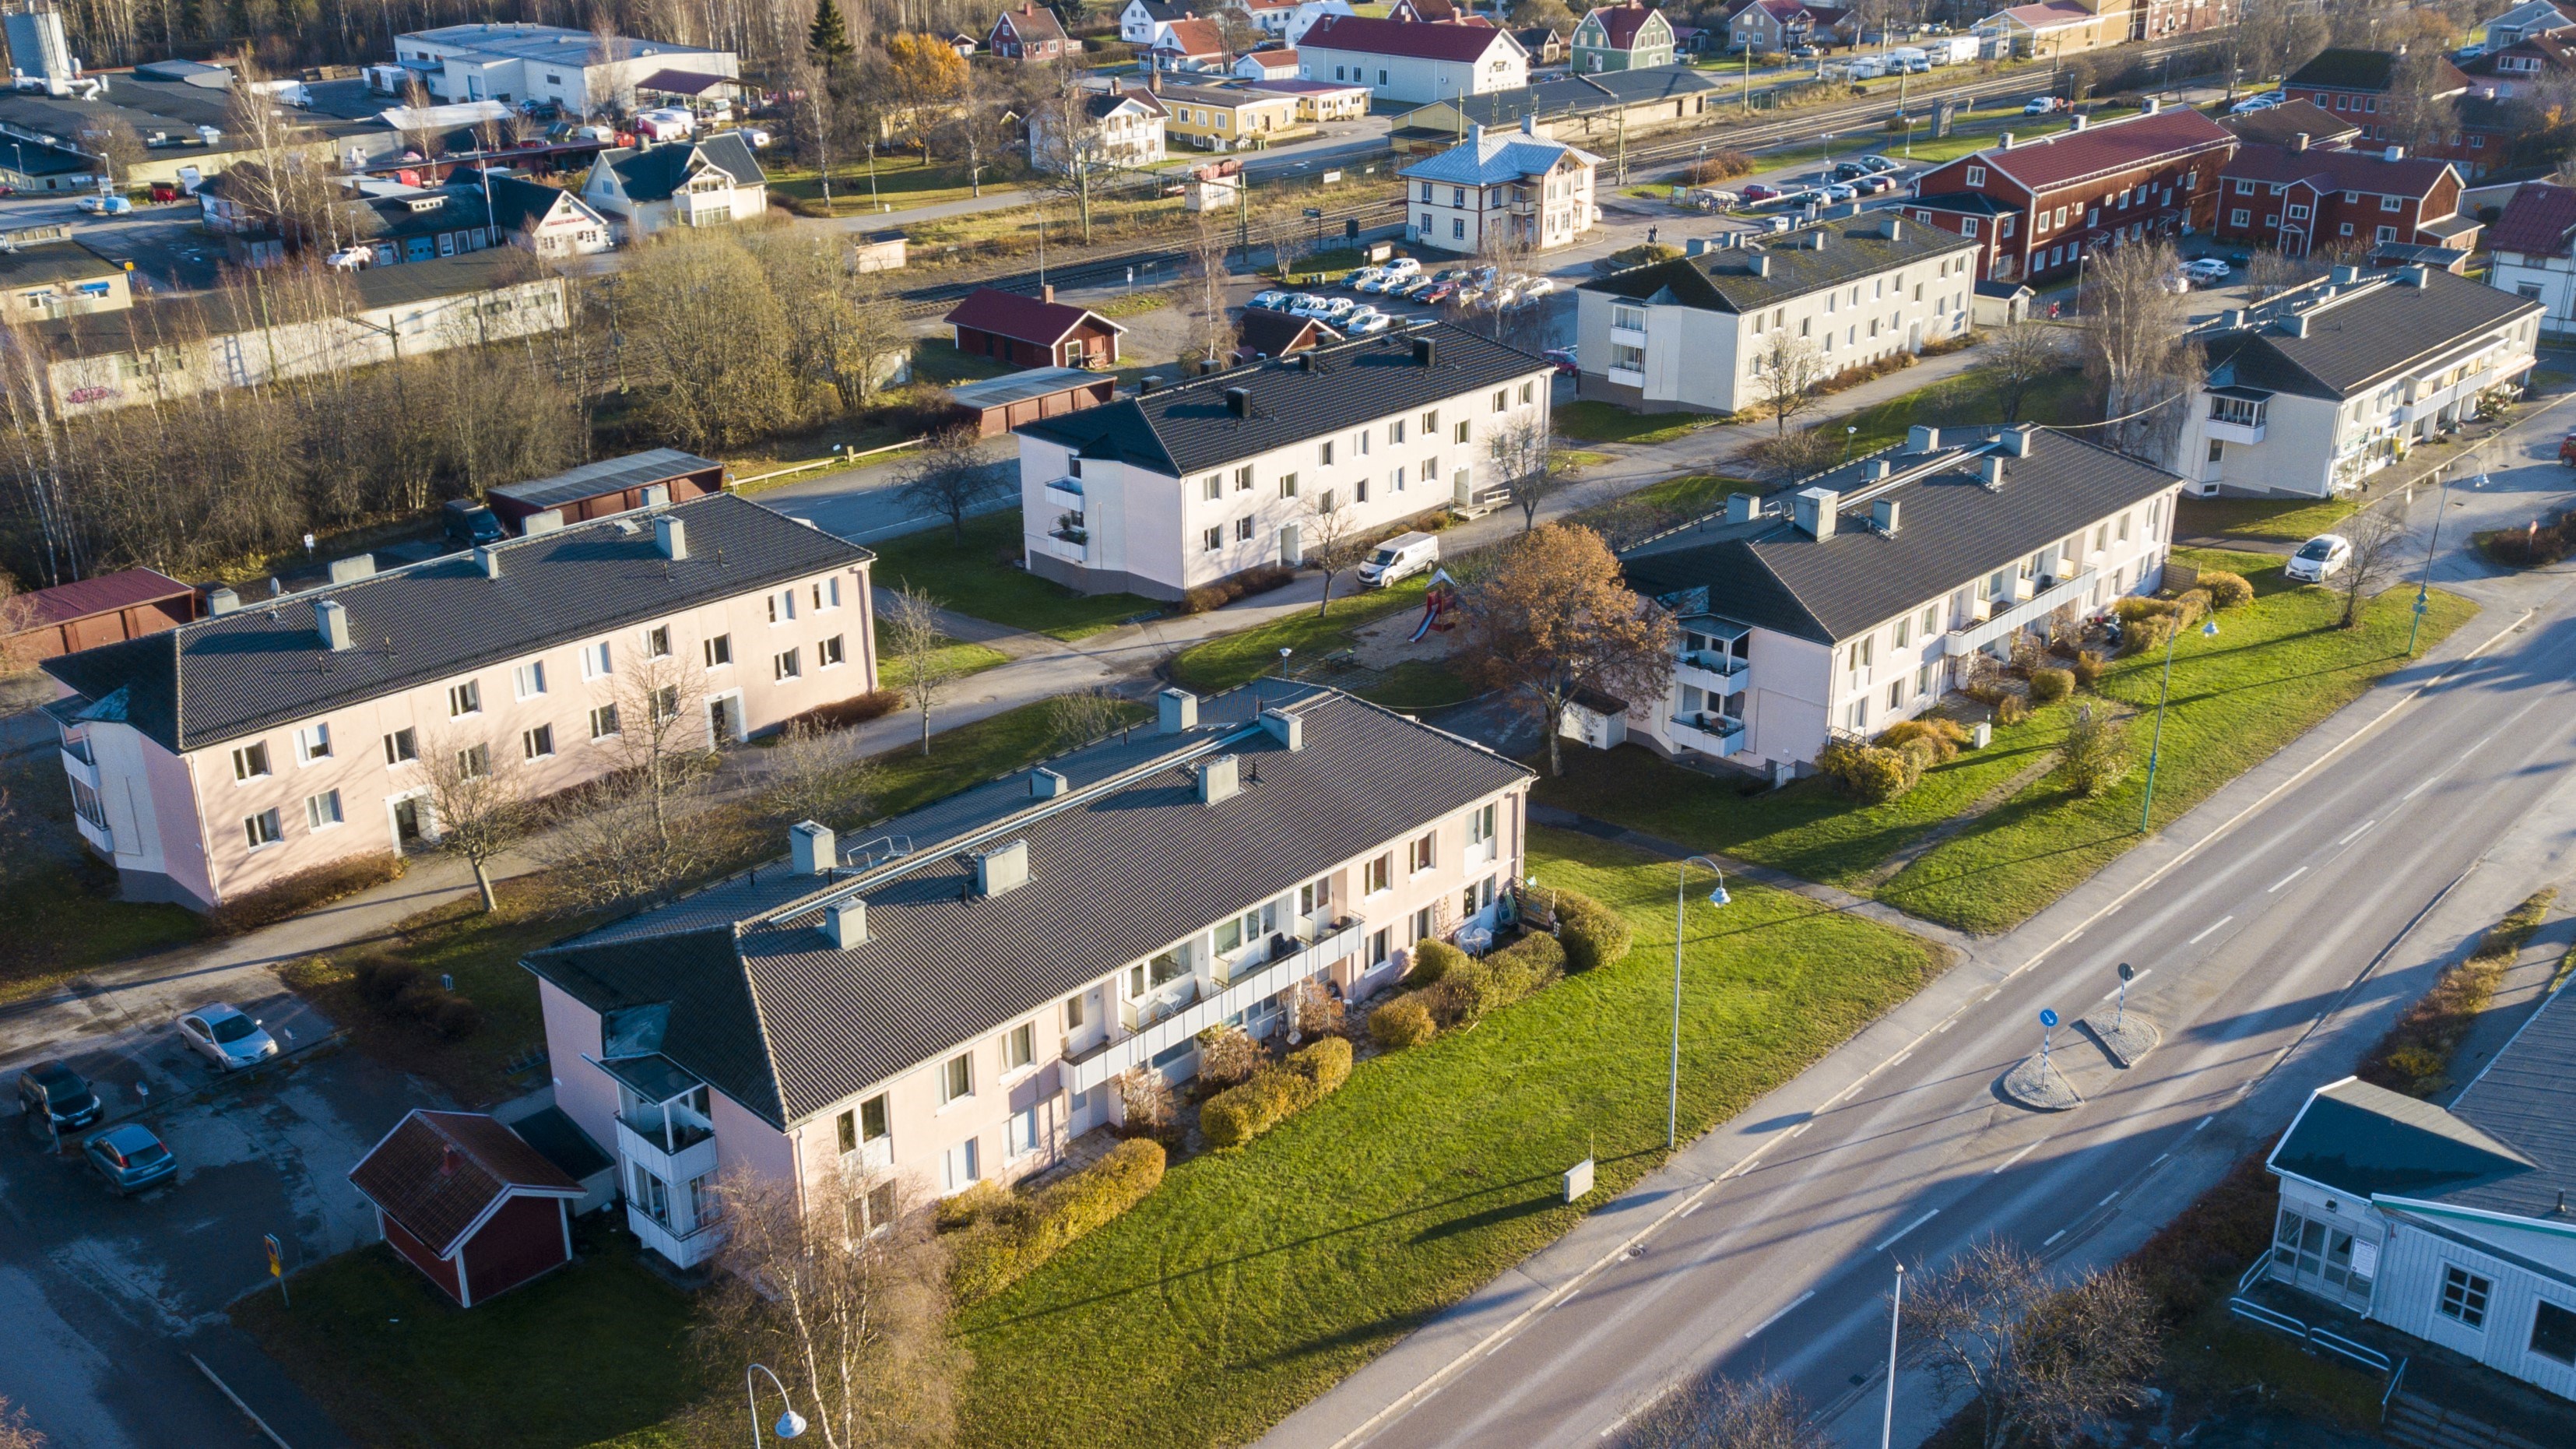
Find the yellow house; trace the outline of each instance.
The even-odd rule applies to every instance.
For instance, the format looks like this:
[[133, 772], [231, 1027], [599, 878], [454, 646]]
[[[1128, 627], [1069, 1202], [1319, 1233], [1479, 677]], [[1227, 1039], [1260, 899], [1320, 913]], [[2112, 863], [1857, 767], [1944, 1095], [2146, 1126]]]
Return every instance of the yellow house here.
[[1253, 90], [1191, 86], [1164, 86], [1158, 94], [1168, 114], [1165, 123], [1167, 139], [1174, 147], [1183, 144], [1203, 150], [1228, 151], [1250, 147], [1261, 147], [1311, 134], [1313, 128], [1299, 119], [1297, 97]]

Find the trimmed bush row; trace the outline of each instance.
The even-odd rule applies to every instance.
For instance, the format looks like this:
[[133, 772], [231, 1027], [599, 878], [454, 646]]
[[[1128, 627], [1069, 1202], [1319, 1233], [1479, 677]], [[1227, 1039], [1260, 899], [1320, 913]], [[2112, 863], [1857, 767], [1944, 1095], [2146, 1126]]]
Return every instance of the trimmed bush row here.
[[1428, 940], [1415, 948], [1415, 962], [1404, 981], [1412, 989], [1375, 1009], [1367, 1021], [1372, 1038], [1386, 1051], [1404, 1050], [1430, 1041], [1442, 1031], [1469, 1028], [1489, 1012], [1537, 993], [1573, 969], [1588, 969], [1624, 958], [1634, 939], [1624, 919], [1593, 898], [1577, 892], [1559, 891], [1556, 902], [1558, 935], [1532, 930], [1519, 940], [1478, 960], [1445, 943]]
[[1295, 579], [1294, 571], [1279, 565], [1259, 565], [1211, 583], [1187, 589], [1175, 608], [1175, 612], [1189, 614], [1209, 612], [1241, 598], [1282, 587]]
[[952, 1230], [951, 1290], [961, 1306], [992, 1297], [1075, 1241], [1123, 1215], [1160, 1185], [1167, 1161], [1163, 1146], [1149, 1138], [1132, 1138], [1118, 1144], [1096, 1163], [1033, 1194], [1017, 1195], [998, 1187], [970, 1191], [940, 1205], [940, 1226]]
[[238, 935], [402, 877], [407, 867], [402, 855], [381, 853], [311, 867], [229, 900], [209, 913], [209, 922], [220, 935]]
[[1249, 1080], [1210, 1097], [1201, 1107], [1200, 1128], [1210, 1146], [1224, 1150], [1239, 1147], [1338, 1088], [1349, 1076], [1352, 1060], [1351, 1043], [1342, 1037], [1325, 1037], [1291, 1054], [1282, 1062], [1257, 1070]]
[[782, 722], [779, 729], [783, 732], [802, 722], [819, 729], [835, 730], [883, 717], [902, 707], [905, 702], [902, 692], [889, 689], [878, 689], [844, 700], [822, 705], [793, 716]]

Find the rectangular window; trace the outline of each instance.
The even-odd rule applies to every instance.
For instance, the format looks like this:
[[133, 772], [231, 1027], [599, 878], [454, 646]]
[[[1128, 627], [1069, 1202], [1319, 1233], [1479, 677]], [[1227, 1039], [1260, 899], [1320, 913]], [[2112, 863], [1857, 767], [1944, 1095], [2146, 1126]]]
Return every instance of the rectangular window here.
[[1221, 500], [1223, 492], [1222, 475], [1212, 474], [1202, 480], [1203, 501], [1216, 502]]
[[791, 648], [775, 655], [773, 661], [773, 680], [780, 681], [801, 677], [800, 649]]
[[415, 731], [409, 727], [386, 734], [383, 739], [386, 762], [390, 766], [417, 759], [417, 744]]
[[450, 687], [447, 692], [449, 710], [451, 717], [480, 712], [481, 708], [479, 682], [469, 680]]
[[828, 611], [840, 607], [840, 582], [837, 575], [815, 582], [812, 586], [812, 599], [817, 611]]
[[[1326, 439], [1318, 443], [1318, 461], [1320, 466], [1331, 466], [1335, 460], [1335, 444], [1333, 440]], [[1283, 496], [1291, 496], [1284, 493]]]
[[845, 636], [835, 635], [819, 642], [817, 647], [818, 665], [826, 668], [839, 666], [846, 662]]
[[333, 752], [327, 723], [318, 723], [298, 731], [296, 737], [299, 762], [308, 764], [318, 759], [330, 758]]
[[539, 725], [522, 732], [523, 756], [531, 760], [549, 757], [555, 752], [551, 725]]
[[1223, 526], [1213, 526], [1203, 530], [1203, 552], [1217, 552], [1223, 548]]
[[1008, 1071], [1030, 1066], [1034, 1060], [1034, 1023], [1022, 1023], [1001, 1036], [1000, 1048], [1003, 1070]]
[[768, 622], [774, 625], [795, 619], [795, 595], [792, 589], [769, 595], [768, 600]]
[[269, 756], [264, 743], [255, 743], [234, 749], [232, 755], [237, 781], [265, 776], [270, 773]]
[[732, 659], [729, 633], [710, 637], [702, 642], [702, 650], [706, 667], [710, 669], [731, 664]]
[[2473, 1330], [2482, 1330], [2492, 1288], [2491, 1280], [2458, 1267], [2446, 1265], [2438, 1306], [2438, 1312]]
[[594, 740], [616, 735], [620, 732], [617, 707], [613, 702], [593, 708], [589, 714], [590, 737]]
[[279, 812], [272, 809], [246, 818], [243, 822], [248, 845], [254, 849], [278, 843], [282, 835]]
[[2529, 1345], [2531, 1353], [2576, 1367], [2576, 1311], [2544, 1300], [2537, 1304]]
[[1414, 944], [1434, 936], [1434, 909], [1427, 906], [1416, 911], [1410, 919], [1411, 940]]
[[672, 636], [668, 625], [652, 627], [643, 634], [644, 654], [649, 658], [668, 658], [673, 652]]
[[1418, 873], [1435, 868], [1436, 863], [1436, 832], [1424, 834], [1412, 841], [1408, 849], [1408, 871]]
[[335, 789], [308, 797], [304, 802], [309, 829], [320, 830], [343, 823], [340, 792]]
[[481, 778], [491, 773], [488, 746], [478, 744], [456, 752], [456, 761], [459, 773], [464, 778]]
[[1253, 468], [1248, 464], [1236, 469], [1234, 476], [1234, 487], [1237, 492], [1249, 491], [1253, 485]]
[[1394, 855], [1390, 852], [1368, 861], [1363, 870], [1363, 894], [1375, 894], [1390, 890], [1392, 886], [1392, 868]]
[[1456, 422], [1453, 434], [1453, 440], [1460, 444], [1468, 444], [1471, 440], [1471, 424], [1469, 420], [1461, 419]]
[[1078, 1029], [1085, 1024], [1085, 998], [1080, 994], [1065, 999], [1064, 1012], [1065, 1023], [1068, 1030]]
[[1009, 1121], [1009, 1147], [1012, 1157], [1025, 1157], [1038, 1151], [1041, 1145], [1040, 1109], [1033, 1105], [1013, 1114]]
[[1421, 431], [1425, 437], [1433, 437], [1437, 435], [1439, 424], [1439, 412], [1435, 409], [1423, 413], [1421, 417]]
[[1373, 969], [1385, 965], [1391, 957], [1391, 928], [1381, 928], [1371, 934], [1368, 945], [1368, 968]]
[[1298, 477], [1294, 472], [1282, 476], [1279, 483], [1280, 491], [1279, 496], [1284, 499], [1298, 497]]
[[961, 1054], [946, 1061], [940, 1070], [939, 1101], [942, 1106], [961, 1099], [972, 1096], [974, 1092], [971, 1054]]
[[971, 1138], [945, 1151], [942, 1156], [942, 1189], [951, 1192], [961, 1191], [980, 1180], [980, 1167], [977, 1141]]
[[1251, 541], [1255, 535], [1257, 520], [1249, 515], [1235, 521], [1235, 536], [1238, 541], [1245, 542]]

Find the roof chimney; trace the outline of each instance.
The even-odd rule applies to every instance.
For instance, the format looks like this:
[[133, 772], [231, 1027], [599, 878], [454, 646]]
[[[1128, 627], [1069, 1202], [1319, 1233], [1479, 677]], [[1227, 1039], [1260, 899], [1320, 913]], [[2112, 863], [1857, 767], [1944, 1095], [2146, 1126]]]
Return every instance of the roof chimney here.
[[2033, 425], [2022, 424], [2004, 429], [1998, 439], [2003, 453], [2013, 456], [2027, 456], [2035, 429]]
[[1989, 492], [2000, 491], [2005, 480], [2005, 466], [2002, 456], [1988, 455], [1981, 460], [1980, 485]]
[[1892, 466], [1890, 460], [1881, 457], [1868, 460], [1864, 468], [1864, 475], [1868, 480], [1875, 481], [1883, 480], [1889, 476]]
[[2418, 290], [2425, 290], [2429, 284], [2430, 268], [2419, 264], [2409, 266], [2399, 269], [2397, 276], [2399, 282]]
[[1892, 537], [1898, 532], [1900, 501], [1890, 498], [1882, 498], [1872, 502], [1871, 519], [1873, 528], [1882, 535]]
[[1158, 732], [1164, 734], [1178, 733], [1197, 727], [1198, 696], [1180, 688], [1168, 688], [1158, 693]]
[[1907, 451], [1915, 453], [1930, 453], [1940, 450], [1940, 428], [1914, 424], [1908, 430]]
[[1801, 490], [1793, 499], [1794, 523], [1800, 530], [1819, 540], [1830, 538], [1835, 532], [1839, 499], [1838, 490], [1818, 486]]
[[1830, 230], [1825, 228], [1818, 228], [1810, 233], [1808, 244], [1810, 249], [1821, 251], [1826, 248], [1830, 234]]
[[2220, 324], [2223, 328], [2230, 330], [2240, 329], [2245, 324], [2246, 312], [2241, 308], [2232, 308], [2221, 311]]
[[2302, 313], [2291, 313], [2281, 318], [2281, 324], [2285, 334], [2292, 337], [2303, 338], [2308, 334], [2308, 318]]
[[1524, 114], [1521, 120], [1520, 127], [1521, 132], [1525, 135], [1534, 137], [1536, 133], [1535, 127], [1536, 123], [1535, 113]]
[[208, 595], [208, 609], [210, 616], [218, 616], [237, 611], [240, 607], [239, 595], [232, 589], [225, 587], [215, 589]]
[[837, 861], [836, 835], [832, 829], [809, 819], [792, 826], [789, 832], [792, 871], [798, 875], [828, 874]]
[[1289, 753], [1302, 750], [1302, 716], [1274, 709], [1264, 709], [1259, 716], [1259, 722]]
[[1771, 271], [1771, 259], [1767, 253], [1757, 250], [1749, 260], [1748, 265], [1750, 274], [1757, 277], [1767, 277]]
[[315, 602], [314, 609], [317, 628], [326, 648], [333, 651], [345, 651], [351, 647], [350, 631], [344, 606], [337, 601], [325, 599]]
[[2141, 114], [2145, 116], [2152, 116], [2160, 113], [2162, 103], [2160, 98], [2154, 97], [2147, 97], [2143, 103]]
[[1412, 340], [1412, 358], [1416, 365], [1426, 368], [1434, 366], [1436, 361], [1436, 350], [1435, 339], [1428, 337], [1419, 337]]
[[1709, 248], [1709, 239], [1701, 237], [1693, 237], [1685, 239], [1684, 251], [1686, 256], [1695, 257], [1703, 255]]
[[1041, 767], [1032, 771], [1030, 779], [1030, 795], [1034, 798], [1054, 798], [1062, 796], [1069, 788], [1067, 777], [1057, 771]]
[[824, 935], [839, 949], [850, 949], [865, 943], [868, 938], [866, 901], [854, 895], [831, 903], [825, 907], [820, 926]]
[[680, 560], [688, 557], [684, 519], [668, 514], [655, 517], [655, 541], [657, 550], [665, 559]]
[[1251, 399], [1248, 389], [1240, 386], [1226, 388], [1223, 393], [1229, 415], [1238, 419], [1249, 419], [1252, 415]]
[[1026, 883], [1029, 877], [1026, 840], [1022, 839], [973, 855], [974, 888], [977, 895], [987, 897], [999, 895]]
[[1903, 219], [1891, 213], [1882, 218], [1879, 235], [1888, 240], [1895, 241], [1902, 240]]
[[329, 577], [332, 584], [352, 582], [373, 576], [376, 571], [372, 553], [335, 560], [329, 565]]
[[2404, 146], [2392, 144], [2386, 147], [2384, 153], [2384, 159], [2392, 163], [2404, 160], [2406, 151]]
[[1726, 519], [1730, 524], [1752, 523], [1760, 514], [1760, 495], [1737, 492], [1728, 494], [1725, 513]]
[[2302, 132], [2292, 135], [2290, 148], [2294, 153], [2306, 151], [2309, 147], [2311, 139], [2309, 133]]
[[2330, 270], [2330, 281], [2337, 286], [2350, 285], [2360, 280], [2360, 268], [2350, 265], [2337, 265]]
[[463, 1163], [463, 1154], [453, 1142], [444, 1144], [440, 1162], [439, 1173], [442, 1178], [452, 1177], [460, 1170]]
[[1238, 757], [1229, 754], [1206, 761], [1199, 766], [1197, 773], [1198, 798], [1202, 804], [1212, 805], [1233, 797], [1239, 790]]
[[472, 550], [474, 559], [486, 579], [498, 579], [502, 573], [500, 549], [492, 545], [481, 545]]
[[2008, 151], [2014, 146], [2014, 134], [2010, 132], [2005, 132], [2000, 135], [1998, 149]]
[[2070, 132], [2080, 132], [2086, 130], [2088, 123], [2088, 116], [2078, 113], [2071, 118]]

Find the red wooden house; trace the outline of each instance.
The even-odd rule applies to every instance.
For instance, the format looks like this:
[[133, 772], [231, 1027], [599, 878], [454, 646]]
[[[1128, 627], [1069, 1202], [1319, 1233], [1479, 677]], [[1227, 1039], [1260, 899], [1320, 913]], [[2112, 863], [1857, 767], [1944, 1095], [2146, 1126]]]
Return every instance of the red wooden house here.
[[1004, 10], [996, 19], [987, 39], [987, 48], [999, 57], [1016, 60], [1057, 60], [1067, 53], [1067, 37], [1055, 12], [1023, 0], [1018, 7]]
[[[484, 500], [501, 522], [515, 534], [527, 534], [532, 527], [564, 526], [642, 507], [681, 503], [723, 490], [723, 464], [675, 449], [658, 448], [587, 464], [550, 477], [489, 488]], [[548, 513], [554, 516], [552, 525], [530, 522]]]
[[970, 294], [942, 319], [952, 326], [956, 349], [1023, 367], [1046, 366], [1108, 368], [1116, 366], [1123, 327], [1098, 313], [1081, 307], [1055, 302], [1053, 286], [1045, 286], [1037, 298], [983, 286]]
[[190, 586], [149, 569], [136, 568], [36, 591], [26, 597], [16, 631], [0, 635], [0, 652], [21, 666], [73, 652], [168, 629], [198, 617], [197, 598]]
[[350, 1180], [376, 1208], [386, 1242], [461, 1306], [467, 1308], [571, 1260], [569, 1205], [583, 1197], [584, 1189], [507, 1126], [485, 1114], [414, 1110], [350, 1171]]
[[2162, 110], [2150, 99], [2147, 113], [2092, 127], [2077, 117], [2076, 129], [2015, 146], [2012, 142], [1935, 167], [1916, 180], [1917, 194], [1903, 206], [1915, 219], [1984, 243], [1982, 279], [2048, 282], [2075, 274], [2082, 256], [2123, 242], [2208, 229], [2214, 222], [2220, 169], [2239, 144], [2233, 134], [2191, 109]]
[[2452, 162], [2403, 155], [2402, 147], [2349, 149], [2308, 146], [2295, 138], [2290, 146], [2244, 145], [2220, 172], [2224, 186], [2217, 231], [2222, 240], [2274, 247], [2286, 256], [2304, 256], [2313, 251], [2362, 251], [2382, 243], [2473, 249], [2481, 224], [2457, 214], [2463, 182]]

